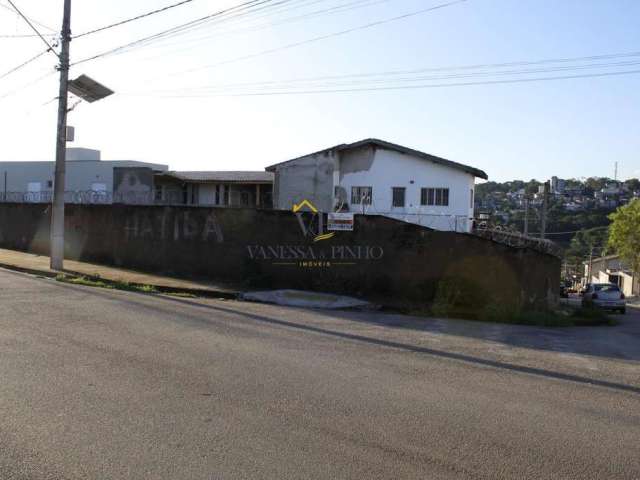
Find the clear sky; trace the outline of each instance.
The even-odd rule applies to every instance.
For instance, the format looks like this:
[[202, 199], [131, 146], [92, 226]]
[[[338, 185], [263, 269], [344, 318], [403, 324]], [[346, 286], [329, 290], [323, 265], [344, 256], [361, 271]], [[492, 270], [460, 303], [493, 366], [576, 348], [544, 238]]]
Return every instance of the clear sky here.
[[[470, 0], [343, 34], [336, 33], [447, 3], [442, 0], [273, 0], [242, 17], [228, 15], [194, 29], [136, 49], [73, 66], [71, 78], [84, 73], [112, 88], [118, 94], [93, 104], [81, 103], [69, 116], [69, 124], [76, 127], [76, 146], [101, 149], [104, 159], [134, 159], [168, 164], [173, 170], [262, 170], [265, 166], [337, 144], [373, 136], [484, 169], [492, 180], [562, 177], [613, 176], [615, 161], [619, 162], [619, 178], [640, 177], [640, 73], [545, 81], [422, 88], [429, 85], [640, 71], [640, 0]], [[53, 72], [57, 59], [49, 53], [0, 81], [0, 160], [52, 160], [55, 140], [57, 77]], [[72, 62], [238, 4], [244, 0], [195, 0], [184, 5], [139, 21], [74, 40], [71, 45]], [[72, 31], [76, 34], [174, 3], [178, 0], [73, 0]], [[44, 50], [39, 38], [0, 38], [0, 75]], [[62, 0], [13, 0], [29, 17], [55, 30], [60, 30]], [[400, 74], [367, 78], [364, 74], [595, 56], [624, 53], [637, 55], [567, 62]], [[0, 0], [0, 36], [30, 34], [28, 26], [6, 8], [7, 0]], [[409, 86], [421, 88], [353, 91], [364, 88]], [[328, 35], [325, 39], [281, 49], [285, 46]], [[263, 84], [311, 78], [299, 84]], [[218, 86], [215, 90], [195, 90], [204, 86]], [[329, 93], [299, 93], [319, 90], [334, 90]], [[352, 75], [334, 80], [319, 77]], [[546, 70], [522, 74], [522, 69]], [[48, 73], [52, 74], [36, 83], [30, 83]]]

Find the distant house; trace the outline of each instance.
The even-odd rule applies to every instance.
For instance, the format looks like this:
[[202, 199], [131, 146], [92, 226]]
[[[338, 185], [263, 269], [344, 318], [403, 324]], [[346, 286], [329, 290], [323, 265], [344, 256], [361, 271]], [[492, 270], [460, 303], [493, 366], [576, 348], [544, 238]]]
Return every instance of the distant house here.
[[551, 193], [554, 194], [563, 194], [565, 190], [566, 185], [566, 181], [557, 177], [558, 176], [553, 176], [550, 181], [550, 185]]
[[267, 167], [267, 171], [275, 174], [273, 190], [274, 208], [286, 210], [305, 199], [310, 201], [320, 210], [326, 212], [338, 211], [382, 215], [440, 230], [470, 231], [473, 223], [475, 178], [488, 179], [487, 174], [479, 169], [378, 139], [368, 139], [349, 144], [342, 144]]
[[638, 272], [634, 272], [616, 255], [612, 255], [592, 259], [591, 261], [583, 262], [585, 273], [584, 277], [586, 283], [613, 283], [619, 286], [622, 292], [627, 296], [635, 296], [640, 295], [640, 276]]
[[204, 206], [242, 207], [272, 208], [272, 197], [273, 173], [262, 171], [169, 171], [154, 174], [154, 204], [178, 204]]
[[[142, 205], [162, 204], [208, 206], [272, 208], [272, 195], [273, 173], [262, 171], [169, 171], [166, 165], [130, 160], [102, 160], [100, 151], [82, 148], [68, 148], [67, 153], [65, 187], [65, 203], [137, 204]], [[55, 161], [23, 161], [19, 162], [0, 162], [0, 201], [50, 203], [52, 199]]]
[[[65, 200], [69, 203], [112, 203], [114, 193], [126, 180], [129, 190], [151, 193], [153, 173], [169, 170], [167, 165], [157, 164], [132, 160], [102, 160], [100, 151], [83, 148], [67, 148], [65, 186]], [[53, 191], [55, 161], [9, 161], [0, 163], [0, 199], [7, 202], [29, 202], [46, 203], [51, 202]], [[125, 171], [138, 172], [148, 172], [148, 175], [124, 175]]]

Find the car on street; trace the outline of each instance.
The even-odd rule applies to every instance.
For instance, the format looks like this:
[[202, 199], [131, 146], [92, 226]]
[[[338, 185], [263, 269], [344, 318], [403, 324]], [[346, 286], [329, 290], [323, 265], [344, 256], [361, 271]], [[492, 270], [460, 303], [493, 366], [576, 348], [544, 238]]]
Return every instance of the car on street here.
[[582, 307], [598, 308], [617, 311], [624, 314], [626, 311], [626, 303], [625, 296], [616, 284], [610, 283], [593, 283], [587, 285], [582, 297]]

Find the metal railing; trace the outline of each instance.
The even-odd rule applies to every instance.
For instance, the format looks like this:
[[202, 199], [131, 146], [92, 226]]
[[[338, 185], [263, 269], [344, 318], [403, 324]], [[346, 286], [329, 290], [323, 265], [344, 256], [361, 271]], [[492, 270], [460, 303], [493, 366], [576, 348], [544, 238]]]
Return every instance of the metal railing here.
[[[53, 192], [47, 191], [42, 192], [4, 192], [0, 193], [0, 201], [6, 203], [52, 203]], [[65, 192], [65, 203], [80, 203], [103, 204], [112, 203], [112, 197], [110, 193], [102, 191], [90, 191], [71, 191]]]
[[[160, 198], [152, 192], [133, 192], [117, 193], [102, 191], [87, 190], [85, 191], [65, 191], [65, 204], [74, 204], [105, 205], [113, 204], [144, 205], [187, 206], [203, 206], [210, 207], [215, 206], [233, 208], [247, 208], [254, 207], [253, 203], [244, 204], [240, 201], [235, 201], [229, 205], [220, 205], [194, 202], [187, 200], [182, 192], [165, 192]], [[0, 192], [0, 203], [37, 203], [48, 204], [52, 203], [53, 192], [48, 191], [40, 192]], [[261, 208], [271, 208], [271, 197], [266, 194], [261, 197]]]
[[480, 223], [472, 229], [472, 234], [484, 238], [516, 248], [529, 248], [559, 257], [562, 257], [562, 250], [557, 244], [550, 240], [533, 237], [505, 228], [495, 227], [490, 228]]
[[462, 233], [470, 232], [472, 220], [465, 215], [442, 214], [410, 213], [385, 212], [383, 213], [375, 213], [383, 216], [437, 230], [446, 231], [452, 231]]

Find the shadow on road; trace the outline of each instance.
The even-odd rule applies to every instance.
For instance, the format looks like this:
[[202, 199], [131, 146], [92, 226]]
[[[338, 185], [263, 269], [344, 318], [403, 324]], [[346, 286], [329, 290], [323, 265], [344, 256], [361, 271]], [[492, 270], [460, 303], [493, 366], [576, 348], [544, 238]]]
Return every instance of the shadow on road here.
[[614, 326], [607, 325], [590, 327], [542, 327], [493, 323], [479, 321], [412, 317], [395, 314], [372, 314], [364, 312], [315, 311], [319, 315], [402, 330], [411, 330], [428, 333], [438, 333], [495, 342], [514, 347], [623, 360], [640, 361], [640, 309], [629, 308], [626, 315], [613, 314], [612, 318], [618, 323]]
[[[486, 359], [475, 356], [441, 350], [351, 333], [338, 331], [305, 324], [288, 321], [231, 308], [208, 304], [181, 298], [162, 296], [161, 300], [203, 310], [219, 312], [236, 316], [252, 321], [337, 338], [415, 353], [418, 353], [451, 360], [546, 378], [567, 381], [582, 384], [602, 387], [635, 394], [640, 394], [640, 387], [636, 386], [559, 372], [546, 369], [517, 365], [505, 362]], [[90, 295], [152, 311], [166, 316], [167, 310], [160, 306], [150, 305], [141, 299], [149, 300], [151, 297], [138, 294], [114, 295], [115, 292], [109, 292], [89, 287], [81, 287], [53, 282], [50, 284], [63, 288], [81, 289], [84, 294]], [[185, 320], [204, 325], [210, 325], [217, 322], [213, 319], [192, 315], [183, 315]], [[344, 316], [353, 321], [353, 312], [340, 312], [332, 311], [330, 314], [314, 310], [314, 314], [325, 315], [335, 318]], [[156, 296], [153, 301], [160, 300]], [[426, 327], [421, 331], [429, 331]], [[463, 322], [467, 324], [476, 322]]]
[[198, 308], [222, 312], [240, 316], [251, 320], [303, 331], [390, 348], [429, 355], [489, 367], [560, 380], [568, 381], [640, 394], [640, 387], [564, 373], [538, 368], [523, 366], [476, 357], [468, 355], [403, 343], [344, 332], [337, 331], [304, 324], [297, 323], [257, 314], [249, 313], [214, 305], [203, 304], [184, 299], [174, 298], [168, 298], [168, 300]]

